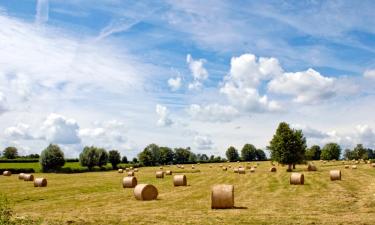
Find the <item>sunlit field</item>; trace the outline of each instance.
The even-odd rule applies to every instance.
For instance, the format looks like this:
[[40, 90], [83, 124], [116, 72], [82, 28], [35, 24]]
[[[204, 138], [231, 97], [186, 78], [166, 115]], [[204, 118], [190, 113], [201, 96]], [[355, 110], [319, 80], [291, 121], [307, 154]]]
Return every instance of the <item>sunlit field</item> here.
[[[137, 201], [133, 194], [133, 189], [123, 189], [121, 182], [126, 173], [121, 174], [116, 171], [82, 173], [78, 174], [35, 174], [35, 177], [44, 177], [48, 179], [48, 186], [44, 188], [34, 188], [33, 183], [18, 180], [18, 175], [13, 175], [9, 177], [1, 176], [0, 181], [0, 191], [6, 195], [10, 201], [16, 217], [27, 218], [47, 224], [375, 224], [375, 169], [364, 163], [358, 165], [358, 169], [345, 169], [342, 162], [315, 162], [318, 168], [317, 172], [308, 172], [305, 165], [297, 165], [296, 171], [304, 173], [305, 177], [305, 185], [289, 185], [289, 179], [290, 173], [286, 173], [286, 167], [277, 166], [277, 173], [269, 173], [270, 162], [260, 162], [254, 174], [246, 170], [246, 174], [238, 174], [233, 172], [233, 166], [247, 166], [247, 163], [232, 163], [195, 165], [195, 170], [192, 170], [190, 165], [185, 165], [185, 169], [180, 169], [175, 166], [163, 168], [187, 175], [188, 187], [173, 187], [172, 176], [166, 176], [162, 179], [155, 179], [155, 173], [160, 167], [150, 167], [140, 168], [136, 175], [139, 183], [147, 183], [155, 185], [159, 192], [157, 200], [151, 201]], [[233, 184], [235, 189], [235, 208], [231, 209], [212, 210], [210, 202], [211, 194], [211, 187], [216, 184]], [[329, 173], [330, 169], [342, 169], [342, 181], [330, 181]], [[222, 171], [219, 165], [232, 166], [228, 171]]]

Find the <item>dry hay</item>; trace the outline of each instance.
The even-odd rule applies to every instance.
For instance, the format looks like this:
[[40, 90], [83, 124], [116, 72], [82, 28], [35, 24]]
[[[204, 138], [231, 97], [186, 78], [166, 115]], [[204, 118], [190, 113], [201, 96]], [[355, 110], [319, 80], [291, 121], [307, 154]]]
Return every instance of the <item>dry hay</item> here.
[[132, 171], [137, 172], [139, 171], [138, 168], [136, 168]]
[[231, 165], [229, 165], [228, 168], [231, 168]]
[[172, 171], [171, 170], [167, 170], [165, 174], [168, 175], [172, 175]]
[[159, 167], [160, 170], [163, 170], [163, 167]]
[[35, 178], [34, 181], [34, 187], [46, 187], [47, 185], [47, 179], [43, 178]]
[[133, 170], [133, 167], [128, 168], [131, 170]]
[[307, 169], [307, 171], [317, 171], [317, 169], [315, 165], [311, 163], [309, 163]]
[[12, 175], [11, 171], [3, 171], [3, 176], [11, 176]]
[[212, 168], [212, 165], [209, 165], [209, 168]]
[[133, 188], [137, 185], [137, 181], [136, 177], [132, 176], [133, 177], [124, 177], [122, 182], [123, 188]]
[[352, 165], [351, 168], [352, 169], [357, 169], [357, 166], [356, 165]]
[[195, 169], [195, 166], [193, 164], [191, 168], [194, 169]]
[[118, 173], [123, 173], [123, 169], [118, 169]]
[[247, 164], [246, 169], [251, 169], [251, 167], [252, 166], [248, 165]]
[[257, 168], [257, 165], [254, 165], [253, 168]]
[[131, 170], [129, 168], [125, 168], [126, 173], [127, 172]]
[[31, 174], [24, 174], [23, 176], [23, 180], [26, 181], [34, 181], [34, 176]]
[[137, 200], [147, 201], [149, 200], [153, 200], [157, 199], [158, 193], [158, 191], [155, 186], [154, 186], [150, 184], [139, 184], [135, 186], [134, 191], [134, 195]]
[[173, 182], [174, 186], [186, 186], [187, 184], [187, 180], [185, 175], [175, 175], [173, 178]]
[[234, 186], [232, 185], [222, 184], [220, 185], [216, 185], [212, 187], [211, 198], [211, 208], [214, 209], [222, 209], [233, 208], [234, 206]]
[[242, 168], [242, 167], [238, 169], [238, 174], [245, 174], [245, 168]]
[[371, 166], [375, 168], [375, 163], [372, 163]]
[[18, 176], [18, 178], [19, 180], [23, 180], [24, 178], [25, 173], [20, 173]]
[[182, 165], [179, 167], [182, 169], [184, 169], [184, 166]]
[[255, 168], [253, 166], [250, 170], [251, 173], [254, 173], [255, 172]]
[[226, 167], [222, 167], [223, 172], [224, 171], [227, 171], [227, 168]]
[[272, 172], [277, 172], [277, 168], [274, 166], [272, 166], [269, 171]]
[[341, 171], [339, 170], [331, 170], [330, 173], [330, 177], [331, 181], [337, 180], [341, 180]]
[[162, 171], [157, 171], [156, 174], [156, 178], [164, 178], [164, 172]]
[[132, 177], [130, 176], [134, 176], [134, 171], [129, 171], [128, 173], [127, 171], [127, 176]]
[[234, 173], [238, 173], [238, 168], [235, 168], [233, 169]]
[[349, 169], [351, 167], [349, 165], [345, 165], [345, 169]]
[[303, 185], [304, 183], [304, 174], [298, 173], [292, 173], [290, 177], [290, 184], [297, 185]]
[[355, 164], [359, 164], [359, 161], [355, 161]]

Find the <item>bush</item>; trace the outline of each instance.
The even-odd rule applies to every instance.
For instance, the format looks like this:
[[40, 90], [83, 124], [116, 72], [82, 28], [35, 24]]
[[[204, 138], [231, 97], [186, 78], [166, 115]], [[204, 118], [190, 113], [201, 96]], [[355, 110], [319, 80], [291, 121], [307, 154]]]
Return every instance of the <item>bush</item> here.
[[93, 167], [96, 166], [102, 167], [106, 165], [108, 161], [108, 153], [104, 150], [106, 149], [98, 148], [97, 148], [93, 146], [90, 147], [86, 146], [83, 150], [79, 157], [79, 159], [81, 166], [89, 167], [87, 168], [91, 171]]
[[2, 175], [3, 171], [9, 171], [13, 174], [26, 173], [35, 173], [35, 170], [32, 168], [2, 168], [1, 167], [0, 172]]
[[41, 168], [43, 172], [47, 172], [58, 171], [65, 163], [64, 154], [60, 149], [58, 145], [56, 145], [50, 144], [46, 149], [42, 151], [40, 161]]
[[16, 159], [0, 159], [0, 163], [28, 163], [39, 162], [39, 159], [29, 159], [23, 158], [20, 158]]

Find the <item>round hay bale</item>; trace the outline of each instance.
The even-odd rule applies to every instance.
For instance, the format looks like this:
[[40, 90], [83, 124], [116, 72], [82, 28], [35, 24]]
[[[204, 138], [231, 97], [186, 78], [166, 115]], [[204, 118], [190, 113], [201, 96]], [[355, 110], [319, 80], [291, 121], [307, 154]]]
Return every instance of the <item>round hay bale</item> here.
[[375, 163], [372, 163], [371, 166], [375, 168]]
[[164, 178], [164, 172], [162, 171], [157, 171], [156, 174], [156, 178], [162, 178], [160, 179]]
[[277, 172], [277, 168], [274, 166], [272, 166], [269, 171], [272, 172]]
[[351, 169], [357, 169], [357, 166], [356, 165], [352, 165]]
[[195, 169], [195, 167], [196, 166], [192, 165], [192, 169]]
[[307, 169], [309, 171], [317, 171], [317, 169], [315, 165], [311, 163], [309, 163]]
[[122, 182], [123, 188], [133, 188], [137, 185], [137, 181], [136, 177], [132, 176], [133, 177], [124, 177]]
[[149, 200], [153, 200], [157, 199], [158, 193], [158, 191], [156, 187], [150, 184], [139, 184], [135, 186], [134, 191], [134, 195], [137, 200], [147, 201]]
[[209, 168], [212, 168], [212, 165], [209, 165]]
[[23, 176], [23, 180], [26, 181], [34, 181], [34, 176], [31, 174], [24, 174]]
[[118, 173], [123, 173], [123, 169], [118, 169]]
[[163, 170], [163, 167], [158, 168], [161, 170]]
[[175, 175], [173, 178], [173, 182], [174, 186], [186, 186], [187, 184], [187, 180], [185, 175]]
[[340, 180], [341, 180], [341, 171], [339, 170], [331, 170], [330, 173], [330, 177], [331, 181]]
[[140, 169], [136, 168], [132, 171], [137, 172], [139, 172], [139, 170]]
[[250, 170], [251, 173], [254, 173], [255, 172], [255, 168], [253, 166]]
[[235, 168], [233, 169], [234, 173], [238, 173], [238, 168]]
[[223, 172], [224, 171], [227, 171], [227, 168], [226, 167], [222, 167]]
[[131, 170], [133, 170], [133, 167], [128, 168]]
[[297, 185], [303, 185], [304, 183], [304, 174], [300, 173], [292, 173], [290, 177], [290, 184]]
[[127, 171], [127, 176], [132, 177], [130, 176], [134, 176], [134, 171], [129, 171], [128, 173]]
[[231, 168], [231, 165], [229, 165], [228, 168]]
[[220, 185], [216, 185], [212, 187], [211, 198], [211, 208], [214, 209], [222, 209], [233, 208], [234, 206], [234, 186], [232, 185], [222, 184]]
[[345, 169], [349, 169], [350, 166], [349, 165], [345, 165]]
[[125, 171], [128, 172], [131, 170], [129, 168], [125, 168]]
[[182, 165], [179, 167], [182, 169], [184, 169], [184, 166]]
[[11, 176], [12, 175], [11, 171], [3, 171], [3, 176]]
[[359, 164], [359, 161], [355, 161], [355, 164]]
[[168, 175], [172, 175], [172, 171], [171, 170], [167, 170], [165, 174]]
[[47, 185], [47, 179], [43, 178], [35, 178], [34, 181], [34, 187], [46, 187]]
[[253, 168], [257, 168], [257, 165], [254, 165]]
[[25, 173], [20, 173], [18, 176], [18, 178], [19, 180], [23, 180], [24, 178]]
[[242, 167], [238, 169], [238, 174], [245, 174], [245, 168], [242, 168]]
[[246, 169], [251, 169], [251, 167], [252, 166], [248, 165], [247, 164]]

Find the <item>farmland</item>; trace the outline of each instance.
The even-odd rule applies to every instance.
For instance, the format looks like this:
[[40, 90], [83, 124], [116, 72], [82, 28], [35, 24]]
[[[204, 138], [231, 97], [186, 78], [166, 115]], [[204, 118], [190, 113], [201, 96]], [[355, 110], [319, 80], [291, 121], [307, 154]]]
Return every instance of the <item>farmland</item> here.
[[[368, 164], [359, 164], [357, 170], [345, 169], [341, 161], [324, 163], [315, 162], [319, 171], [307, 173], [305, 165], [297, 165], [296, 171], [305, 173], [305, 185], [289, 185], [289, 179], [290, 173], [285, 172], [285, 167], [278, 166], [276, 173], [269, 173], [270, 162], [261, 162], [255, 173], [235, 174], [232, 170], [222, 171], [218, 164], [208, 164], [196, 165], [194, 173], [189, 165], [185, 165], [185, 169], [179, 169], [174, 166], [168, 168], [178, 172], [182, 172], [187, 176], [188, 186], [184, 187], [174, 187], [172, 183], [172, 176], [166, 176], [162, 179], [155, 179], [155, 173], [160, 167], [145, 167], [140, 169], [136, 176], [139, 183], [149, 183], [155, 185], [160, 193], [156, 201], [138, 201], [134, 198], [132, 189], [124, 189], [121, 185], [121, 179], [127, 174], [121, 174], [116, 171], [94, 172], [75, 174], [44, 174], [36, 173], [34, 177], [44, 177], [48, 179], [48, 186], [44, 188], [34, 188], [31, 182], [19, 181], [16, 175], [9, 177], [0, 176], [0, 192], [6, 195], [10, 201], [16, 217], [27, 218], [47, 224], [197, 224], [375, 224], [375, 168], [371, 168]], [[235, 209], [214, 210], [210, 208], [211, 187], [215, 184], [233, 184], [235, 191]], [[342, 180], [333, 182], [329, 178], [330, 169], [342, 169]], [[248, 165], [245, 163], [222, 163], [228, 166]]]

